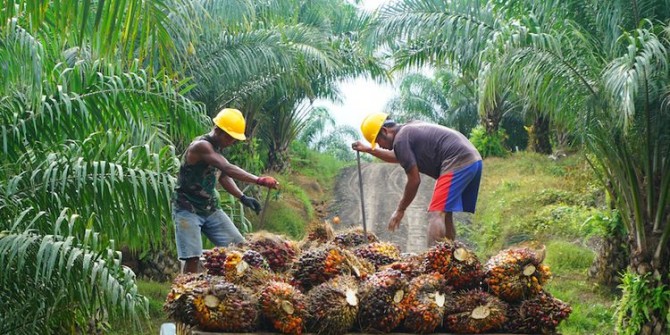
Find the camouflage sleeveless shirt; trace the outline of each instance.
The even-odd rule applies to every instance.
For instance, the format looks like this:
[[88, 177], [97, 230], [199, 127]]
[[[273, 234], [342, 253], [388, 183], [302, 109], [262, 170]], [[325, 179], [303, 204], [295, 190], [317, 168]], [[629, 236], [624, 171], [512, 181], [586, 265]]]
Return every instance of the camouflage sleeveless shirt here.
[[[218, 169], [202, 161], [191, 165], [186, 162], [186, 157], [187, 149], [182, 158], [182, 163], [180, 167], [177, 183], [173, 197], [173, 206], [176, 208], [189, 211], [199, 215], [207, 216], [219, 209], [219, 198], [216, 188], [218, 173]], [[195, 140], [203, 140], [212, 144], [215, 152], [221, 154], [221, 150], [209, 135], [202, 135]]]

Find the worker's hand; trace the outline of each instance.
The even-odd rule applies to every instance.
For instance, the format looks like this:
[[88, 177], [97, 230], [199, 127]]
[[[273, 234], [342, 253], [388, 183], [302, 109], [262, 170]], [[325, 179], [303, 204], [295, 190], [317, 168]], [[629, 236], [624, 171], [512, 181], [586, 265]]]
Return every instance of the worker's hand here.
[[244, 206], [248, 207], [253, 210], [256, 214], [259, 214], [261, 210], [261, 204], [254, 198], [243, 195], [240, 198], [240, 200]]
[[268, 176], [262, 176], [257, 179], [256, 183], [259, 185], [270, 188], [277, 189], [279, 185], [278, 181], [272, 177]]
[[364, 144], [360, 141], [355, 141], [357, 142], [352, 143], [352, 149], [357, 151], [361, 151], [366, 153], [370, 153], [371, 151], [371, 147]]
[[405, 212], [406, 211], [397, 209], [393, 214], [391, 218], [388, 226], [388, 230], [392, 232], [396, 230], [399, 226], [402, 219], [404, 216]]

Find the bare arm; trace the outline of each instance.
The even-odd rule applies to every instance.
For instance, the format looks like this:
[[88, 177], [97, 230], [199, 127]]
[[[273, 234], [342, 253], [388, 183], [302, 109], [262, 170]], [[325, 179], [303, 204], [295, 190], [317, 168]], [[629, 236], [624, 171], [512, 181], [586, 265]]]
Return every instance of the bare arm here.
[[407, 182], [405, 186], [403, 195], [398, 205], [397, 210], [400, 211], [405, 211], [407, 207], [411, 204], [417, 193], [419, 186], [421, 182], [418, 168], [415, 164], [410, 170], [406, 172], [407, 178]]
[[388, 225], [388, 229], [391, 231], [395, 231], [398, 228], [403, 217], [406, 209], [411, 203], [415, 197], [419, 187], [420, 183], [420, 176], [418, 168], [415, 164], [410, 170], [406, 172], [407, 176], [407, 182], [404, 191], [403, 196], [392, 216]]
[[[231, 178], [248, 183], [257, 183], [258, 177], [252, 174], [251, 174], [235, 165], [230, 163], [222, 156], [218, 153], [214, 151], [212, 146], [209, 142], [203, 141], [197, 141], [192, 144], [186, 158], [187, 163], [192, 164], [202, 161], [219, 169], [222, 173]], [[225, 182], [221, 185], [228, 190], [224, 184]], [[219, 180], [221, 183], [221, 178]]]
[[226, 191], [230, 194], [239, 199], [242, 195], [244, 195], [242, 191], [237, 186], [232, 178], [224, 174], [221, 174], [219, 178], [219, 182]]
[[394, 151], [390, 150], [386, 150], [382, 148], [378, 147], [374, 150], [373, 150], [368, 146], [365, 145], [359, 141], [352, 144], [352, 149], [370, 154], [386, 162], [393, 163], [398, 163]]

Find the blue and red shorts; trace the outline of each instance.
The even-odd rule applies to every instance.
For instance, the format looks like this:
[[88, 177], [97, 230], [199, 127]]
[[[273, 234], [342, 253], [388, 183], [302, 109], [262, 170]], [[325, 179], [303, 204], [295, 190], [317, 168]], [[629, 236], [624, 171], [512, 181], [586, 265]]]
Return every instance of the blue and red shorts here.
[[482, 169], [482, 162], [481, 160], [458, 170], [446, 173], [440, 176], [436, 182], [432, 199], [428, 211], [457, 212], [467, 212], [474, 213], [476, 205], [481, 177]]

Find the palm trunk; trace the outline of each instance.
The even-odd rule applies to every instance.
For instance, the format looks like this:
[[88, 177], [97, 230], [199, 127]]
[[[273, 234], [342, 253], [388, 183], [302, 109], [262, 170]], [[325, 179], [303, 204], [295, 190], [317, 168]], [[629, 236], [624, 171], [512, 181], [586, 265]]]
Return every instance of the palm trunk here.
[[550, 140], [550, 120], [548, 116], [540, 115], [536, 117], [532, 126], [528, 128], [529, 143], [528, 150], [534, 152], [548, 155], [552, 153], [552, 148]]
[[[645, 284], [648, 290], [668, 293], [668, 287], [670, 287], [670, 280], [668, 276], [669, 269], [668, 264], [657, 264], [652, 261], [651, 255], [633, 255], [630, 260], [630, 268], [632, 272], [641, 276], [647, 275]], [[646, 301], [644, 308], [646, 308], [650, 318], [642, 325], [639, 335], [665, 335], [670, 334], [670, 325], [668, 319], [668, 311], [656, 306], [653, 301]], [[670, 251], [666, 250], [666, 260]], [[652, 298], [656, 298], [656, 294], [661, 294], [655, 293]], [[656, 243], [659, 241], [647, 241]], [[665, 304], [669, 303], [666, 299]], [[658, 301], [663, 303], [663, 300]]]
[[290, 167], [290, 161], [288, 152], [287, 148], [283, 148], [280, 146], [274, 144], [269, 146], [268, 159], [268, 164], [267, 168], [272, 171], [281, 172], [287, 171]]

